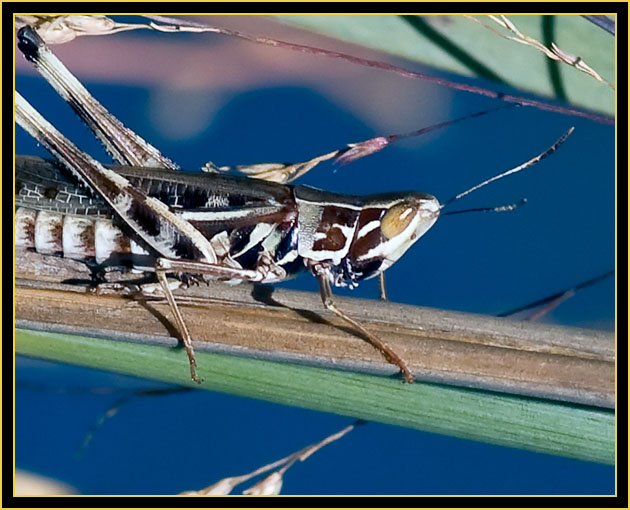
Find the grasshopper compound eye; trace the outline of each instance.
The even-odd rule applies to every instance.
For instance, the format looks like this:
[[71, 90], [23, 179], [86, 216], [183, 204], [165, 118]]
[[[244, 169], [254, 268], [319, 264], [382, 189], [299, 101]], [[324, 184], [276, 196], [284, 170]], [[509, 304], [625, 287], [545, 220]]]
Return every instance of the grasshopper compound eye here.
[[389, 207], [380, 220], [380, 228], [383, 242], [382, 247], [383, 271], [399, 258], [421, 237], [429, 230], [438, 219], [440, 212], [440, 205], [438, 200], [431, 195], [423, 193], [411, 193]]
[[394, 206], [387, 211], [381, 220], [381, 231], [385, 239], [389, 240], [401, 234], [409, 225], [412, 221], [417, 211], [417, 207], [415, 204], [403, 202]]
[[414, 240], [424, 234], [433, 224], [436, 221], [439, 214], [440, 207], [437, 199], [429, 195], [424, 195], [405, 200], [390, 207], [381, 219], [381, 231], [385, 240], [391, 240], [399, 236]]

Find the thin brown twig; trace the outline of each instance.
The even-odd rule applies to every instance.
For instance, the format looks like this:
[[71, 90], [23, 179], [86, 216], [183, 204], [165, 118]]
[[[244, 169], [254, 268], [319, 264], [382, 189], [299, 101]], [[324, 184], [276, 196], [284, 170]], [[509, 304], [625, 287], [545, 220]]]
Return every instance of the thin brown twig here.
[[[585, 118], [603, 124], [614, 125], [616, 119], [612, 117], [565, 106], [557, 105], [537, 100], [496, 91], [472, 85], [460, 83], [453, 81], [402, 68], [386, 62], [358, 57], [335, 51], [271, 38], [255, 36], [241, 32], [237, 30], [212, 27], [199, 23], [189, 22], [176, 18], [148, 15], [143, 16], [156, 21], [172, 23], [181, 26], [186, 26], [238, 38], [259, 44], [287, 49], [293, 51], [343, 60], [352, 63], [391, 72], [404, 77], [421, 80], [450, 88], [497, 99], [505, 102], [534, 107], [541, 110], [546, 111]], [[152, 24], [153, 29], [160, 30], [158, 25]]]
[[[117, 23], [104, 16], [98, 16], [94, 21], [95, 26], [91, 26], [88, 16], [78, 16], [80, 22], [75, 27], [72, 22], [73, 16], [40, 16], [35, 21], [25, 20], [39, 26], [37, 30], [48, 31], [51, 38], [57, 43], [67, 42], [80, 35], [106, 35], [128, 30], [145, 29], [171, 33], [182, 32], [205, 33], [215, 33], [237, 38], [258, 44], [286, 49], [303, 53], [337, 59], [367, 67], [388, 71], [404, 77], [421, 80], [454, 89], [477, 94], [515, 104], [534, 107], [540, 110], [581, 117], [600, 123], [613, 125], [616, 120], [612, 117], [566, 106], [562, 106], [520, 96], [509, 94], [433, 76], [403, 68], [386, 62], [358, 57], [335, 51], [266, 37], [255, 36], [233, 29], [220, 28], [170, 17], [151, 15], [142, 16], [153, 21], [148, 24], [139, 24]], [[169, 24], [160, 25], [155, 21]]]
[[155, 396], [160, 396], [192, 391], [192, 388], [182, 387], [174, 388], [154, 388], [135, 391], [121, 396], [102, 413], [96, 418], [86, 433], [81, 444], [75, 454], [75, 458], [81, 458], [84, 454], [96, 434], [109, 419], [113, 418], [124, 405], [137, 398]]
[[541, 310], [537, 311], [526, 317], [524, 320], [535, 320], [540, 318], [559, 306], [563, 302], [575, 295], [575, 293], [614, 276], [615, 270], [613, 269], [595, 277], [579, 283], [567, 289], [562, 290], [553, 294], [511, 310], [497, 314], [497, 317], [509, 317], [519, 313], [539, 307], [542, 307]]

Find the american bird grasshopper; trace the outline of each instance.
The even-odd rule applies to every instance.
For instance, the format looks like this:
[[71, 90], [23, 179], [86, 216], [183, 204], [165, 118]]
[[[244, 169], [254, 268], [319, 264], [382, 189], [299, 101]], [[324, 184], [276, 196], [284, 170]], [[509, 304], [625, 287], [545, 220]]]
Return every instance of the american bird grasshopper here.
[[[412, 276], [418, 273], [426, 273], [427, 268], [433, 268], [438, 266], [433, 265], [432, 263], [436, 256], [426, 251], [437, 251], [441, 250], [445, 253], [439, 255], [440, 258], [454, 258], [452, 252], [457, 251], [456, 258], [462, 261], [462, 270], [468, 265], [476, 266], [472, 263], [476, 250], [476, 245], [471, 244], [471, 241], [465, 233], [456, 234], [456, 237], [452, 237], [445, 240], [441, 235], [440, 228], [433, 230], [431, 234], [425, 238], [425, 240], [433, 250], [422, 250], [419, 246], [412, 250], [398, 262], [394, 271], [398, 271], [398, 273], [394, 272], [394, 279], [399, 279], [396, 275], [403, 274], [405, 279], [411, 280]], [[423, 179], [431, 179], [431, 174], [437, 171], [440, 175], [437, 178], [448, 181], [447, 182], [442, 189], [434, 183], [429, 183], [425, 185], [421, 183], [417, 183], [410, 185], [406, 183], [400, 187], [414, 187], [418, 189], [435, 190], [438, 196], [448, 196], [449, 190], [452, 191], [459, 189], [458, 181], [461, 177], [454, 178], [451, 174], [441, 170], [440, 164], [431, 164], [421, 169], [423, 175], [424, 175]], [[483, 234], [478, 225], [479, 218], [475, 218], [471, 220], [475, 223], [470, 227], [479, 243], [485, 243], [491, 240], [493, 227], [495, 226], [491, 223], [495, 220], [490, 220], [490, 225], [483, 226]], [[433, 299], [437, 299], [436, 303], [440, 303], [439, 298], [444, 291], [438, 292], [434, 292], [433, 289], [438, 289], [433, 285], [427, 285], [421, 294], [425, 296], [426, 303], [431, 303]], [[446, 230], [451, 237], [453, 232], [452, 227], [456, 227], [459, 222], [455, 221], [441, 223], [440, 227]], [[521, 193], [512, 191], [500, 196], [507, 196], [511, 199], [515, 196], [531, 196], [531, 190]], [[587, 237], [591, 240], [589, 225], [590, 224], [580, 221], [583, 229], [581, 236]], [[363, 185], [362, 190], [366, 188], [365, 183], [360, 183], [361, 179], [360, 176], [357, 180], [357, 186], [348, 186], [347, 190], [350, 191], [357, 189]], [[427, 279], [432, 282], [437, 279], [438, 274], [441, 270], [430, 270], [431, 275]], [[488, 175], [487, 169], [484, 169], [479, 175], [479, 177], [469, 177], [473, 182]], [[536, 174], [536, 178], [534, 180], [537, 186], [547, 187], [543, 178], [542, 182], [538, 180], [538, 174]], [[424, 252], [424, 259], [419, 262], [415, 262], [414, 255]], [[403, 183], [400, 178], [396, 178], [393, 183], [390, 183], [390, 187]], [[569, 206], [562, 206], [558, 205], [558, 211], [559, 215], [563, 210], [568, 210]], [[487, 141], [496, 140], [496, 134], [488, 134]], [[555, 214], [553, 217], [549, 216], [549, 226], [552, 226], [556, 219]], [[483, 153], [480, 157], [478, 153], [476, 156], [471, 156], [471, 161], [474, 160], [483, 159]], [[529, 207], [529, 209], [522, 209], [527, 213], [539, 205], [538, 203]], [[480, 272], [484, 275], [490, 275], [489, 269], [481, 269]], [[507, 240], [500, 243], [511, 247], [514, 243]], [[452, 274], [458, 274], [460, 267], [452, 267]], [[554, 203], [561, 203], [556, 201], [556, 198], [560, 199], [557, 190], [554, 194]], [[357, 290], [362, 291], [367, 287], [367, 291], [371, 290], [368, 283], [363, 286], [364, 287]], [[513, 135], [509, 136], [516, 136], [519, 132], [518, 128], [513, 128]], [[493, 163], [493, 168], [508, 168], [508, 166], [499, 166], [495, 163]], [[518, 225], [518, 215], [510, 219]], [[482, 310], [483, 305], [479, 303], [477, 308], [471, 308], [474, 309]], [[514, 268], [518, 267], [518, 271], [522, 271], [523, 265], [520, 264]], [[450, 147], [460, 147], [452, 141]], [[466, 293], [466, 286], [462, 286], [462, 293]], [[206, 157], [213, 157], [211, 148], [209, 151], [209, 155]], [[579, 208], [572, 214], [577, 214], [581, 213]], [[589, 200], [593, 200], [593, 194], [589, 195]], [[531, 136], [531, 138], [537, 138], [540, 142], [539, 136]], [[180, 162], [182, 159], [179, 155], [177, 159]], [[440, 239], [436, 246], [435, 239]], [[490, 259], [490, 254], [483, 257]], [[324, 184], [320, 184], [319, 187], [326, 187]], [[527, 272], [522, 276], [527, 278]], [[192, 164], [186, 163], [187, 166], [193, 166]], [[414, 176], [409, 175], [410, 181]], [[49, 118], [53, 120], [56, 118], [52, 116]], [[530, 153], [534, 154], [536, 149], [529, 149], [535, 151]], [[479, 275], [475, 274], [471, 274], [471, 277]], [[164, 151], [170, 154], [173, 151]], [[126, 120], [126, 117], [122, 116], [120, 117]], [[460, 252], [460, 249], [465, 251], [464, 253]], [[479, 284], [475, 288], [480, 289]], [[501, 309], [497, 304], [497, 310]], [[492, 152], [497, 148], [495, 145]], [[470, 274], [470, 269], [468, 269], [467, 273]], [[481, 223], [487, 220], [484, 218]], [[544, 176], [549, 176], [546, 172]], [[462, 307], [465, 305], [455, 305]], [[559, 237], [562, 233], [558, 232]], [[28, 95], [27, 97], [31, 98], [32, 96]], [[267, 158], [261, 158], [263, 161]], [[469, 254], [469, 248], [472, 248]], [[62, 131], [66, 130], [65, 126]], [[496, 197], [491, 200], [495, 201]], [[466, 168], [466, 172], [470, 171]], [[448, 182], [449, 178], [452, 182]], [[377, 187], [374, 191], [378, 191]], [[514, 256], [518, 256], [517, 252]], [[505, 297], [501, 297], [501, 299], [505, 299]], [[430, 261], [427, 265], [427, 260]], [[424, 279], [419, 280], [424, 282]], [[483, 293], [479, 292], [480, 296]], [[578, 134], [580, 131], [578, 128]], [[520, 145], [515, 143], [514, 145]], [[462, 237], [464, 240], [462, 243]], [[110, 103], [105, 103], [109, 105]], [[461, 281], [462, 276], [460, 276]]]
[[[198, 178], [178, 174], [178, 166], [111, 116], [63, 66], [31, 27], [24, 27], [19, 34], [19, 48], [91, 128], [118, 162], [131, 166], [163, 169], [155, 172], [133, 170], [113, 172], [104, 168], [74, 147], [17, 94], [18, 122], [72, 172], [75, 180], [99, 196], [87, 209], [71, 202], [60, 208], [39, 198], [40, 193], [26, 177], [21, 180], [18, 204], [26, 206], [18, 211], [18, 245], [46, 253], [59, 253], [79, 259], [93, 258], [101, 267], [115, 265], [127, 258], [135, 267], [154, 271], [170, 305], [190, 361], [192, 379], [198, 381], [192, 340], [169, 287], [166, 274], [196, 274], [216, 279], [270, 283], [285, 280], [304, 270], [318, 277], [323, 304], [363, 334], [389, 361], [399, 367], [408, 383], [415, 378], [403, 359], [385, 343], [334, 305], [330, 285], [354, 288], [363, 280], [380, 275], [435, 223], [443, 207], [495, 180], [520, 171], [550, 154], [564, 141], [569, 131], [545, 152], [440, 204], [436, 198], [425, 193], [398, 193], [361, 197], [322, 192], [311, 188], [272, 185], [220, 175], [222, 169], [208, 163], [205, 168], [208, 175]], [[354, 147], [295, 165], [253, 165], [237, 168], [241, 172], [287, 182], [311, 169], [318, 161], [336, 156], [346, 157], [358, 148]], [[92, 220], [92, 211], [111, 218]], [[512, 205], [490, 209], [498, 210], [513, 209]]]

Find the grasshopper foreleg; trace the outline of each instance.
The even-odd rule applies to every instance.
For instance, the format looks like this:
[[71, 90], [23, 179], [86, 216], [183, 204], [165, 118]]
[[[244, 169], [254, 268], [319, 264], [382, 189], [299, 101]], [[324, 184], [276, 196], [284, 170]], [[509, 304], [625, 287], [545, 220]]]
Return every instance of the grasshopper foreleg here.
[[388, 300], [387, 292], [386, 287], [385, 273], [381, 272], [378, 276], [380, 296], [380, 299], [386, 301]]
[[332, 292], [328, 276], [325, 271], [317, 274], [320, 287], [320, 292], [323, 304], [329, 310], [361, 332], [366, 338], [384, 357], [389, 362], [399, 367], [407, 383], [414, 383], [415, 377], [403, 359], [386, 343], [370, 332], [358, 322], [340, 310], [333, 301]]

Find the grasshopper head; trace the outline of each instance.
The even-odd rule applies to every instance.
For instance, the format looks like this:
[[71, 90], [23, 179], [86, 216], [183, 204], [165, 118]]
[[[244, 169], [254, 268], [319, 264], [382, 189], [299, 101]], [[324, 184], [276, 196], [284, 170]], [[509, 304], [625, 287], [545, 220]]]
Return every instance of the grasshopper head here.
[[[379, 272], [383, 271], [389, 267], [403, 255], [410, 247], [434, 225], [440, 215], [440, 205], [438, 200], [429, 194], [421, 193], [414, 193], [406, 196], [390, 205], [385, 211], [380, 220], [381, 242], [374, 254], [378, 254], [383, 262]], [[364, 254], [357, 259], [368, 258], [368, 254]]]
[[402, 256], [413, 244], [433, 226], [440, 214], [440, 204], [436, 198], [428, 193], [411, 193], [380, 195], [365, 198], [364, 206], [359, 215], [355, 229], [353, 239], [346, 256], [340, 265], [333, 281], [337, 285], [355, 287], [358, 281], [376, 276], [388, 268]]

